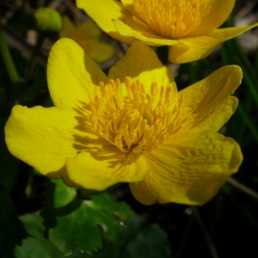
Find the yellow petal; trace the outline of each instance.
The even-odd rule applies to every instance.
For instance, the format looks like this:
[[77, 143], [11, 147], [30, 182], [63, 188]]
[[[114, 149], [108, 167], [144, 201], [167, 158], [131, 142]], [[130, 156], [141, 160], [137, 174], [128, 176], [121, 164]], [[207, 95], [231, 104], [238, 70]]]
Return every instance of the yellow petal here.
[[122, 165], [122, 164], [113, 160], [107, 159], [98, 159], [94, 158], [90, 153], [83, 152], [78, 155], [67, 162], [67, 169], [65, 177], [72, 184], [88, 189], [99, 190], [103, 190], [112, 185], [123, 182], [136, 182], [142, 180], [146, 172], [146, 168], [145, 161], [141, 159], [134, 163], [126, 165]]
[[154, 45], [169, 45], [174, 44], [174, 40], [167, 39], [163, 39], [158, 36], [153, 34], [150, 30], [147, 30], [139, 24], [136, 24], [132, 18], [124, 13], [123, 7], [119, 1], [115, 0], [96, 0], [92, 1], [82, 0], [76, 0], [77, 7], [82, 9], [95, 21], [102, 30], [109, 34], [113, 37], [124, 42], [129, 43], [133, 42], [136, 39], [140, 40], [147, 44]]
[[75, 25], [66, 15], [63, 19], [63, 27], [60, 33], [60, 36], [63, 37], [73, 38], [73, 36], [83, 38], [92, 38], [99, 39], [101, 36], [101, 31], [93, 21], [89, 20], [79, 25]]
[[83, 9], [100, 27], [106, 32], [116, 31], [115, 30], [113, 20], [119, 19], [122, 15], [122, 9], [121, 5], [118, 1], [114, 0], [108, 0], [104, 1], [98, 0], [93, 1], [81, 0], [76, 0], [76, 3], [77, 7]]
[[102, 63], [113, 57], [115, 51], [114, 47], [110, 44], [101, 39], [101, 32], [95, 23], [89, 20], [80, 25], [76, 26], [66, 17], [63, 17], [63, 28], [60, 34], [62, 38], [63, 37], [67, 37], [75, 41], [80, 44], [80, 45], [89, 56], [89, 57], [99, 63]]
[[171, 143], [164, 144], [154, 153], [148, 155], [150, 171], [146, 175], [144, 181], [139, 183], [131, 184], [132, 192], [137, 200], [145, 204], [153, 204], [154, 202], [165, 203], [171, 202], [194, 205], [199, 205], [208, 201], [217, 193], [219, 189], [225, 182], [230, 175], [238, 170], [243, 158], [239, 145], [233, 139], [225, 137], [216, 133], [208, 134], [204, 133], [203, 135], [198, 135], [185, 137], [182, 141], [171, 139]]
[[237, 37], [246, 32], [256, 27], [258, 27], [258, 21], [257, 23], [250, 25], [241, 26], [235, 27], [231, 27], [218, 29], [213, 31], [210, 35], [211, 36], [218, 39], [222, 42], [223, 42], [230, 39]]
[[78, 26], [80, 31], [84, 31], [85, 34], [87, 34], [87, 36], [94, 38], [100, 38], [102, 33], [98, 26], [91, 20], [88, 20], [82, 24]]
[[5, 129], [5, 133], [6, 143], [10, 152], [16, 157], [36, 168], [41, 173], [46, 174], [60, 170], [64, 165], [67, 158], [75, 155], [76, 151], [73, 146], [73, 129], [76, 125], [76, 121], [73, 112], [68, 110], [62, 110], [54, 107], [52, 108], [47, 108], [39, 107], [29, 108], [21, 106], [15, 106], [7, 123]]
[[[146, 71], [151, 71], [151, 70], [163, 67], [163, 66], [159, 59], [154, 50], [147, 46], [139, 42], [134, 42], [128, 49], [125, 55], [111, 68], [109, 73], [109, 77], [114, 79], [118, 78], [123, 81], [127, 77], [137, 77], [142, 73]], [[167, 71], [164, 77], [170, 78], [171, 77]]]
[[67, 16], [63, 17], [62, 24], [63, 22], [62, 29], [60, 32], [60, 36], [63, 37], [69, 37], [73, 32], [76, 28], [76, 27]]
[[[216, 28], [220, 27], [227, 19], [231, 13], [235, 5], [236, 0], [197, 0], [201, 2], [201, 10], [200, 8], [201, 17], [199, 25], [195, 29], [192, 33], [192, 36], [196, 35], [203, 35], [208, 33]], [[192, 1], [197, 1], [195, 0], [189, 0]]]
[[162, 37], [154, 33], [145, 27], [140, 24], [136, 23], [133, 19], [132, 21], [130, 16], [125, 16], [125, 18], [119, 20], [114, 20], [115, 30], [116, 28], [115, 33], [109, 33], [111, 36], [126, 43], [131, 43], [136, 40], [138, 40], [142, 42], [147, 45], [155, 46], [159, 46], [168, 45], [168, 46], [177, 44], [177, 40], [169, 38]]
[[124, 81], [126, 77], [131, 77], [141, 81], [145, 86], [148, 93], [152, 83], [155, 82], [160, 86], [166, 86], [174, 82], [173, 81], [172, 72], [168, 70], [168, 68], [162, 65], [158, 58], [156, 54], [150, 47], [146, 46], [139, 42], [134, 42], [128, 50], [125, 56], [120, 59], [111, 69], [109, 73], [109, 77], [113, 79], [119, 78], [122, 81]]
[[187, 38], [178, 40], [176, 44], [170, 46], [169, 51], [169, 60], [171, 63], [178, 64], [184, 63], [191, 62], [204, 58], [205, 58], [223, 41], [211, 36], [199, 36], [197, 37]]
[[180, 39], [176, 41], [170, 46], [169, 51], [169, 59], [171, 63], [178, 63], [176, 64], [183, 63], [192, 62], [200, 59], [205, 58], [217, 47], [222, 43], [228, 40], [239, 36], [249, 30], [258, 26], [258, 23], [254, 23], [256, 24], [251, 25], [236, 27], [225, 28], [221, 29], [217, 29], [211, 32], [205, 36], [199, 36]]
[[49, 90], [52, 98], [56, 106], [64, 108], [67, 107], [76, 107], [80, 101], [87, 102], [92, 95], [94, 94], [95, 88], [94, 84], [96, 84], [100, 81], [104, 81], [106, 79], [105, 75], [97, 65], [91, 60], [80, 46], [71, 39], [63, 38], [56, 43], [51, 50], [48, 62], [47, 73]]
[[148, 183], [148, 180], [144, 180], [139, 182], [134, 183], [130, 183], [130, 189], [132, 193], [136, 200], [145, 205], [150, 205], [155, 204], [158, 200], [157, 194], [155, 193], [153, 188], [152, 188], [151, 184]]
[[242, 78], [242, 71], [240, 67], [235, 65], [229, 65], [221, 68], [214, 72], [206, 78], [190, 86], [179, 92], [178, 97], [178, 102], [181, 103], [179, 113], [178, 115], [179, 119], [177, 122], [180, 126], [181, 133], [185, 131], [209, 129], [215, 131], [219, 130], [228, 120], [236, 110], [238, 103], [237, 99], [231, 96], [240, 85]]
[[227, 19], [233, 8], [236, 0], [168, 0], [135, 0], [133, 1], [122, 1], [125, 8], [135, 20], [137, 20], [150, 30], [156, 34], [166, 38], [175, 38], [177, 39], [187, 37], [204, 35], [218, 27]]
[[121, 0], [122, 3], [125, 7], [128, 6], [134, 5], [133, 4], [135, 0]]
[[[105, 41], [97, 40], [93, 38], [89, 39], [77, 38], [77, 41], [84, 49], [92, 59], [99, 63], [101, 63], [105, 62], [109, 59], [114, 55], [115, 51], [114, 47], [110, 44], [106, 43]], [[75, 37], [74, 40], [76, 40]]]

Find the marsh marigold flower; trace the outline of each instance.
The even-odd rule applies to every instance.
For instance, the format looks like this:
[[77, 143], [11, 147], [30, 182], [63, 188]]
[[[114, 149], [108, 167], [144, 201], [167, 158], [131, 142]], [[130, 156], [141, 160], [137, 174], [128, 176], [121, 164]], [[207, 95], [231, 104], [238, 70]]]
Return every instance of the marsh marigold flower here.
[[258, 25], [258, 23], [253, 25], [237, 27], [219, 28], [229, 16], [235, 4], [235, 0], [120, 0], [77, 0], [77, 6], [82, 9], [107, 33], [114, 37], [127, 43], [131, 43], [135, 39], [139, 40], [149, 45], [160, 46], [165, 45], [170, 46], [169, 51], [169, 58], [172, 63], [184, 63], [194, 61], [206, 57], [221, 43], [229, 39], [236, 37], [250, 29]]
[[72, 39], [81, 45], [81, 46], [89, 55], [94, 60], [99, 63], [103, 63], [105, 62], [114, 56], [115, 50], [113, 46], [109, 43], [102, 39], [103, 34], [96, 24], [90, 20], [87, 21], [79, 25], [74, 24], [68, 17], [63, 17], [63, 25], [60, 34], [61, 37], [71, 38]]
[[31, 108], [18, 105], [14, 107], [5, 129], [7, 147], [13, 155], [34, 167], [43, 175], [63, 177], [69, 183], [89, 189], [102, 190], [119, 182], [128, 182], [135, 198], [145, 204], [174, 202], [192, 204], [202, 204], [214, 196], [220, 187], [231, 174], [237, 171], [242, 161], [240, 146], [232, 139], [221, 135], [218, 131], [233, 114], [238, 104], [237, 98], [231, 95], [239, 86], [242, 76], [241, 69], [237, 66], [225, 66], [219, 69], [206, 78], [178, 92], [175, 84], [168, 71], [150, 48], [139, 43], [134, 43], [123, 58], [111, 68], [108, 78], [87, 55], [80, 46], [70, 39], [61, 39], [52, 48], [48, 64], [48, 85], [55, 107], [46, 108], [39, 106]]

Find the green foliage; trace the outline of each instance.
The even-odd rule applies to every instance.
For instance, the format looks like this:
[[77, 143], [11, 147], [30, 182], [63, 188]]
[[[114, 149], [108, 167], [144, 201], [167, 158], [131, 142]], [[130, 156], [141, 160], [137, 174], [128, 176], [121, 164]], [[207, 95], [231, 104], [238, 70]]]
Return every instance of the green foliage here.
[[43, 237], [45, 228], [44, 229], [43, 220], [38, 214], [27, 214], [25, 215], [20, 217], [21, 222], [22, 222], [27, 233], [29, 235], [33, 237], [39, 237], [39, 238]]
[[118, 241], [124, 226], [123, 227], [123, 222], [129, 219], [132, 213], [128, 206], [122, 203], [114, 202], [109, 195], [104, 194], [102, 195], [94, 196], [91, 200], [83, 202], [79, 208], [67, 215], [58, 218], [56, 227], [50, 230], [50, 238], [63, 252], [68, 253], [73, 250], [94, 251], [101, 249], [103, 245], [102, 238], [112, 242]]
[[[124, 203], [115, 202], [110, 195], [104, 194], [92, 196], [91, 200], [85, 201], [77, 208], [71, 212], [65, 215], [57, 217], [56, 226], [49, 231], [50, 240], [58, 246], [63, 252], [68, 253], [72, 251], [70, 250], [95, 251], [101, 249], [103, 245], [103, 238], [109, 241], [117, 241], [120, 237], [121, 232], [123, 229], [123, 223], [133, 216], [133, 213], [129, 207]], [[60, 180], [55, 180], [54, 201], [54, 208], [61, 208], [66, 205], [69, 207], [69, 202], [75, 199], [76, 191], [72, 188], [67, 186]]]
[[[119, 258], [123, 257], [128, 258], [142, 258], [147, 249], [148, 257], [152, 258], [161, 257], [165, 258], [169, 257], [169, 244], [165, 232], [161, 230], [158, 225], [151, 225], [145, 226], [145, 221], [134, 213], [128, 205], [122, 202], [115, 201], [109, 194], [105, 193], [92, 196], [89, 200], [82, 202], [80, 206], [71, 211], [65, 207], [71, 207], [71, 202], [75, 201], [75, 190], [67, 186], [59, 180], [54, 180], [55, 188], [53, 193], [56, 215], [56, 223], [52, 228], [45, 227], [43, 218], [38, 213], [22, 215], [19, 219], [23, 224], [28, 236], [27, 238], [23, 240], [21, 245], [16, 247], [16, 258], [57, 258], [61, 257], [82, 258], [93, 257], [91, 258], [109, 257], [112, 253], [114, 258]], [[61, 208], [62, 214], [59, 213]]]
[[60, 208], [64, 206], [69, 204], [75, 197], [76, 195], [76, 191], [74, 188], [70, 187], [69, 187], [61, 180], [52, 180], [52, 181], [55, 185], [53, 200], [54, 203], [53, 204], [55, 208]]
[[94, 214], [87, 206], [84, 202], [80, 207], [70, 214], [66, 216], [61, 217], [57, 219], [57, 223], [56, 227], [50, 230], [50, 238], [52, 242], [56, 244], [64, 253], [69, 253], [77, 249], [94, 251], [100, 249], [102, 244], [101, 235], [100, 229], [96, 225]]
[[161, 229], [158, 225], [154, 224], [149, 226], [145, 228], [130, 242], [126, 248], [125, 252], [124, 257], [133, 258], [161, 258], [159, 257], [166, 258], [170, 258], [169, 242], [168, 242], [166, 233], [162, 230]]
[[64, 257], [50, 241], [40, 238], [35, 238], [29, 237], [22, 242], [22, 246], [17, 247], [16, 250], [16, 257], [19, 258], [59, 258]]

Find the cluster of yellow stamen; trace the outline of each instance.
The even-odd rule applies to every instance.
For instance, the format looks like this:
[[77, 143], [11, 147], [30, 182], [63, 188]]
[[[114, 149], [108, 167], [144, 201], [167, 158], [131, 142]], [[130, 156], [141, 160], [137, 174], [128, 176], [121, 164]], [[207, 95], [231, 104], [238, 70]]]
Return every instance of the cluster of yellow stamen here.
[[[79, 110], [81, 124], [80, 129], [87, 133], [95, 135], [104, 141], [106, 146], [107, 143], [115, 148], [120, 155], [121, 159], [128, 161], [134, 159], [147, 150], [150, 151], [165, 140], [168, 136], [172, 127], [175, 114], [175, 95], [172, 86], [168, 85], [160, 87], [155, 82], [146, 90], [141, 82], [127, 78], [123, 84], [118, 80], [112, 80], [97, 87], [96, 96], [88, 103], [83, 105]], [[85, 147], [93, 142], [90, 141], [84, 141]]]
[[204, 5], [203, 1], [197, 0], [135, 0], [130, 8], [135, 16], [144, 23], [157, 34], [169, 38], [173, 38], [184, 37], [188, 36], [194, 32], [199, 26], [202, 19], [201, 15], [204, 8], [208, 8]]

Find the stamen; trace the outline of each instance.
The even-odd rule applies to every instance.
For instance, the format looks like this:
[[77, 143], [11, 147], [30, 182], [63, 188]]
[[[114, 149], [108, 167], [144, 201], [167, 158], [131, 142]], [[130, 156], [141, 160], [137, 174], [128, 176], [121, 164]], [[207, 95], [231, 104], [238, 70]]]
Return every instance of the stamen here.
[[[144, 85], [140, 82], [127, 77], [123, 84], [118, 80], [111, 80], [107, 83], [101, 83], [96, 92], [95, 98], [90, 103], [82, 105], [79, 110], [80, 114], [80, 123], [83, 123], [80, 127], [80, 132], [83, 138], [83, 133], [89, 134], [93, 134], [118, 150], [121, 154], [121, 158], [127, 160], [133, 157], [135, 158], [146, 151], [150, 151], [159, 145], [169, 136], [176, 114], [174, 93], [171, 85], [165, 85], [160, 87], [154, 82], [151, 86], [150, 92], [146, 92]], [[93, 144], [85, 140], [85, 145], [88, 149]]]
[[206, 14], [208, 11], [209, 5], [205, 4], [205, 1], [195, 0], [134, 0], [133, 5], [130, 9], [137, 18], [144, 23], [153, 31], [161, 36], [169, 38], [174, 38], [185, 37], [193, 34], [200, 25], [204, 11], [204, 9]]

